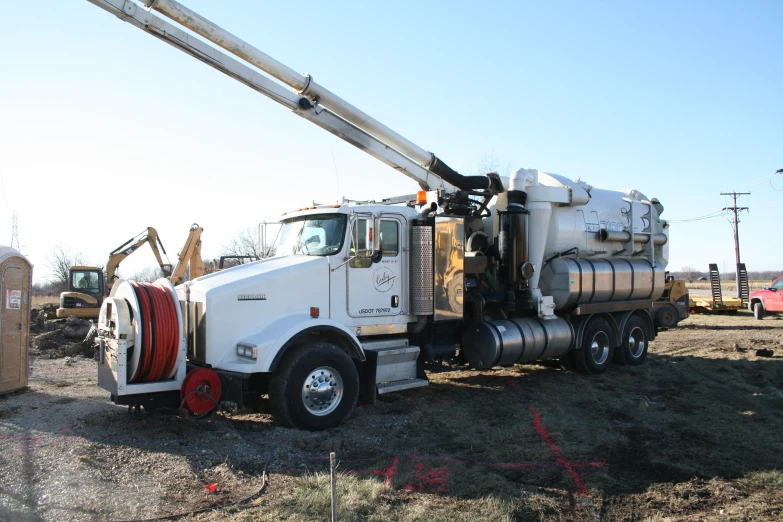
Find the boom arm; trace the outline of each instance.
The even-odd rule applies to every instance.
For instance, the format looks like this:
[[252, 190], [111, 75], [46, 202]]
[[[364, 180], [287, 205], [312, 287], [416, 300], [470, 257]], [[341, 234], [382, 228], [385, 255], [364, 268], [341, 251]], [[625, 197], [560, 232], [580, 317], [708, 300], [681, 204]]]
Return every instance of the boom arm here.
[[165, 276], [169, 276], [172, 271], [172, 264], [163, 262], [160, 252], [162, 250], [163, 254], [166, 255], [165, 249], [162, 244], [155, 229], [149, 226], [147, 229], [129, 240], [111, 252], [106, 266], [108, 286], [110, 290], [117, 278], [116, 273], [118, 267], [121, 262], [140, 247], [148, 242], [158, 263]]
[[285, 106], [297, 114], [361, 149], [419, 183], [425, 189], [436, 189], [452, 194], [460, 190], [479, 190], [496, 194], [504, 190], [498, 176], [462, 176], [433, 154], [421, 148], [316, 83], [310, 75], [301, 75], [247, 43], [173, 0], [140, 0], [151, 9], [156, 10], [293, 88], [292, 92], [215, 48], [161, 19], [150, 11], [128, 0], [87, 0], [136, 27], [142, 29]]
[[178, 255], [178, 263], [172, 274], [169, 278], [173, 285], [178, 285], [183, 282], [186, 268], [190, 267], [189, 278], [194, 279], [203, 275], [206, 270], [201, 254], [201, 242], [200, 237], [204, 229], [193, 223], [190, 229], [187, 239], [182, 249]]

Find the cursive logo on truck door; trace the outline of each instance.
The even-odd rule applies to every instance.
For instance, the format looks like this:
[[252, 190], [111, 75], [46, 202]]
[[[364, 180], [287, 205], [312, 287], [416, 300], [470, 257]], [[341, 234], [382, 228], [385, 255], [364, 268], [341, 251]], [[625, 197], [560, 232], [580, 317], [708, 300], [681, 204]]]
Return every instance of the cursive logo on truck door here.
[[395, 274], [389, 268], [382, 266], [375, 270], [373, 277], [373, 283], [376, 290], [380, 292], [385, 292], [391, 289], [394, 285], [394, 281], [396, 278]]

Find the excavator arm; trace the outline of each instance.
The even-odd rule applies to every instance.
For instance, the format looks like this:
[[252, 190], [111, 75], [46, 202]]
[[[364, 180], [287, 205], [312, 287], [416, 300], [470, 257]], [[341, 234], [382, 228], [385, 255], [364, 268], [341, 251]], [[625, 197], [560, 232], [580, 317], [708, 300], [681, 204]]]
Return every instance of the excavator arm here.
[[173, 285], [178, 285], [183, 282], [186, 269], [189, 267], [189, 279], [194, 279], [203, 275], [206, 270], [201, 254], [201, 242], [200, 237], [203, 231], [203, 228], [194, 223], [190, 228], [188, 236], [182, 249], [178, 255], [178, 264], [169, 278]]
[[164, 263], [161, 255], [161, 251], [166, 255], [165, 249], [162, 244], [155, 229], [149, 226], [147, 229], [115, 249], [110, 253], [106, 268], [108, 287], [110, 290], [118, 276], [117, 277], [116, 273], [120, 263], [126, 258], [146, 243], [150, 243], [149, 244], [161, 269], [166, 277], [172, 275], [172, 265], [169, 263]]

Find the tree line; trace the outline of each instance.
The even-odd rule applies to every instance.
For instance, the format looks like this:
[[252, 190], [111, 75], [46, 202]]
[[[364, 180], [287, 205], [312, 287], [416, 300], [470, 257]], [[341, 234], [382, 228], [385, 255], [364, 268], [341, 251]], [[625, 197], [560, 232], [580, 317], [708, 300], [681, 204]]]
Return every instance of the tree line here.
[[[673, 276], [676, 279], [683, 279], [689, 282], [693, 282], [702, 278], [709, 280], [709, 271], [700, 271], [690, 266], [686, 266], [677, 271], [669, 271], [669, 275]], [[748, 279], [752, 281], [771, 281], [783, 274], [783, 270], [768, 270], [766, 271], [748, 271]], [[720, 276], [722, 281], [734, 281], [736, 278], [736, 274], [733, 270], [729, 272], [721, 272]]]
[[[57, 295], [69, 289], [69, 271], [72, 266], [90, 266], [105, 269], [105, 263], [91, 263], [83, 252], [64, 245], [56, 245], [50, 252], [46, 259], [47, 275], [33, 284], [31, 292], [35, 295]], [[240, 231], [225, 244], [221, 246], [221, 256], [244, 256], [260, 258], [262, 253], [259, 246], [257, 229], [250, 227]], [[123, 278], [141, 282], [152, 282], [165, 276], [158, 266], [148, 266], [129, 274], [122, 274]], [[219, 265], [219, 258], [213, 259], [203, 259], [207, 274], [216, 271]], [[228, 268], [242, 263], [237, 260], [227, 260], [223, 268]]]

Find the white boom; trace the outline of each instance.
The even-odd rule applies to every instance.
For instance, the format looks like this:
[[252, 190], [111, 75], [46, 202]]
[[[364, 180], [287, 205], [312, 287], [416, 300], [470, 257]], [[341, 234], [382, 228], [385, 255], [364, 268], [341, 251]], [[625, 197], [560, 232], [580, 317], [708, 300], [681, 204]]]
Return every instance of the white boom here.
[[[88, 0], [88, 1], [134, 26], [151, 34], [285, 106], [297, 114], [361, 149], [419, 183], [424, 188], [453, 193], [460, 189], [503, 191], [502, 187], [487, 176], [463, 176], [455, 172], [432, 153], [423, 149], [316, 83], [310, 75], [298, 73], [239, 38], [173, 0], [140, 0], [147, 9], [130, 0]], [[291, 91], [210, 45], [153, 14], [150, 9], [156, 10], [289, 86], [296, 92]]]

